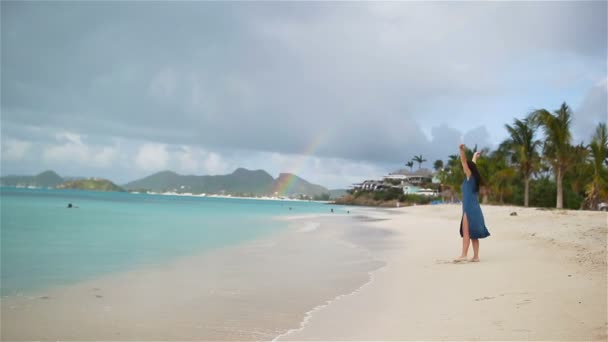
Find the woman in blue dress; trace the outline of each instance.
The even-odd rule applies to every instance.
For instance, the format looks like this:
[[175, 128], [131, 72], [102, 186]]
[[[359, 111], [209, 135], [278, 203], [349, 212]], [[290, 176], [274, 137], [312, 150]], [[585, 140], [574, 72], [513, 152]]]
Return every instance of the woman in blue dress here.
[[[477, 154], [473, 157], [473, 161], [467, 160], [465, 152], [465, 144], [459, 145], [460, 153], [460, 158], [466, 177], [462, 185], [462, 198], [463, 208], [460, 227], [460, 234], [462, 238], [462, 255], [454, 260], [456, 262], [466, 261], [479, 262], [479, 240], [489, 236], [490, 234], [485, 225], [483, 214], [477, 196], [479, 191], [479, 187], [482, 181], [478, 170], [475, 161], [479, 155]], [[471, 242], [473, 246], [474, 255], [472, 259], [467, 260], [468, 250]]]

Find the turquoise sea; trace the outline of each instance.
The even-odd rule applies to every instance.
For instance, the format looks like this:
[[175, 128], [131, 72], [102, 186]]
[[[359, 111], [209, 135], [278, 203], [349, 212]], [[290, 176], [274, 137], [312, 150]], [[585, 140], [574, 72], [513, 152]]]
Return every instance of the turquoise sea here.
[[[278, 216], [329, 212], [330, 208], [327, 204], [311, 202], [176, 196], [86, 191], [0, 188], [1, 216], [1, 292], [2, 296], [26, 293], [74, 283], [110, 273], [158, 265], [179, 257], [193, 254], [254, 239], [288, 227], [286, 223], [271, 218]], [[67, 203], [71, 203], [78, 208], [67, 209]]]

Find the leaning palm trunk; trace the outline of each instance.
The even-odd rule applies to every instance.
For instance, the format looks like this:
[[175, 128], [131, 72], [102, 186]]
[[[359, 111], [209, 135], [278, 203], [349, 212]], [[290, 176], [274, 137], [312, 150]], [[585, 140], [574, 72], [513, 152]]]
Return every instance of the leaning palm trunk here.
[[524, 197], [524, 206], [527, 207], [529, 206], [529, 183], [530, 181], [529, 176], [526, 176], [524, 180], [525, 184]]
[[559, 209], [563, 209], [563, 180], [562, 169], [560, 165], [557, 169], [556, 177], [557, 187], [557, 199], [556, 208]]

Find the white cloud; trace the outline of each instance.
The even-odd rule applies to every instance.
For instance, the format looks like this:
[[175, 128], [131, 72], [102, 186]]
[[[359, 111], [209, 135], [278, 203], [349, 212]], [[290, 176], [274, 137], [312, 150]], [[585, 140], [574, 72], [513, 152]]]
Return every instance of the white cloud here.
[[247, 161], [247, 165], [256, 164], [270, 172], [275, 178], [280, 172], [293, 173], [311, 182], [330, 188], [343, 188], [366, 179], [376, 179], [401, 167], [397, 164], [385, 166], [363, 161], [357, 161], [339, 158], [335, 158], [317, 157], [305, 155], [273, 153], [260, 153], [253, 156], [252, 159]]
[[203, 161], [203, 169], [209, 174], [219, 174], [228, 172], [228, 165], [219, 154], [211, 152], [212, 153], [207, 153]]
[[180, 150], [173, 155], [177, 162], [177, 171], [181, 173], [200, 174], [220, 174], [230, 172], [229, 165], [222, 157], [220, 154], [196, 147], [182, 146]]
[[2, 145], [2, 160], [12, 160], [14, 161], [24, 159], [32, 144], [30, 142], [14, 139], [7, 139]]
[[88, 150], [86, 146], [79, 144], [69, 143], [64, 144], [55, 145], [48, 146], [43, 149], [43, 158], [48, 161], [75, 162], [81, 163], [88, 158]]
[[109, 147], [105, 146], [107, 147], [102, 147], [99, 153], [94, 154], [94, 164], [103, 167], [107, 167], [113, 164], [117, 160], [119, 156], [119, 152], [117, 148], [113, 147]]
[[346, 160], [338, 158], [313, 158], [310, 169], [301, 170], [299, 175], [312, 182], [330, 188], [346, 188], [355, 183], [359, 183], [364, 180], [369, 179], [379, 179], [383, 176], [402, 167], [398, 165], [382, 167], [376, 164], [362, 161], [358, 161]]
[[150, 172], [153, 171], [159, 171], [167, 168], [169, 157], [167, 149], [167, 145], [163, 144], [151, 143], [145, 143], [140, 146], [138, 151], [135, 157], [135, 162], [138, 168], [142, 170]]
[[84, 166], [98, 168], [106, 168], [112, 165], [119, 158], [119, 152], [117, 146], [102, 146], [88, 145], [84, 143], [81, 135], [71, 132], [60, 132], [54, 136], [59, 143], [52, 143], [44, 147], [42, 151], [42, 156], [45, 161], [50, 163], [59, 162], [66, 162], [78, 164]]
[[186, 146], [182, 146], [182, 150], [176, 154], [176, 158], [179, 164], [179, 171], [183, 173], [190, 173], [195, 174], [200, 171], [201, 167], [195, 151], [190, 147]]

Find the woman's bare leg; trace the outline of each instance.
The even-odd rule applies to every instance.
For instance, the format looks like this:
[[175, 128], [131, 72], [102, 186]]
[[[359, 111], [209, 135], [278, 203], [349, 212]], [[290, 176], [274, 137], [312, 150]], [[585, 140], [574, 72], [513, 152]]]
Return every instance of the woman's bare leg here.
[[465, 261], [467, 258], [468, 251], [470, 243], [469, 231], [468, 220], [466, 214], [463, 214], [462, 223], [462, 230], [463, 234], [462, 243], [462, 252], [460, 257], [454, 260], [457, 261]]
[[472, 243], [474, 252], [473, 260], [472, 258], [471, 261], [476, 262], [480, 261], [479, 260], [479, 240], [477, 239], [471, 239]]

